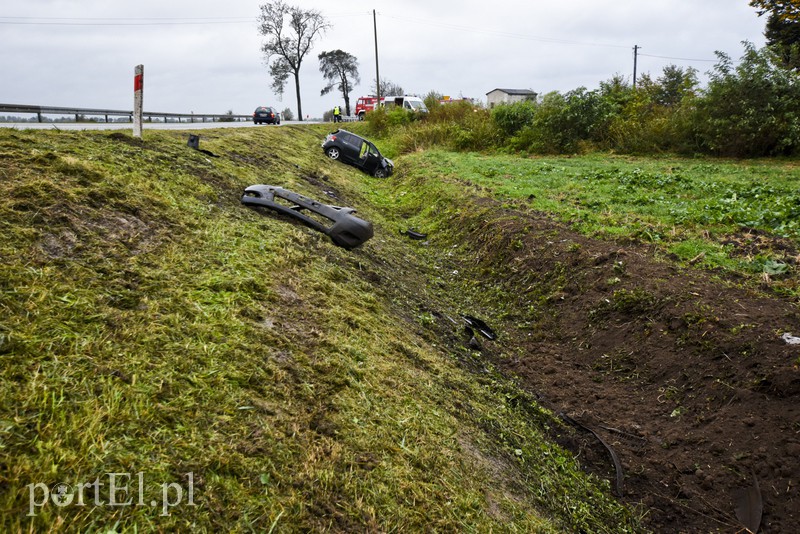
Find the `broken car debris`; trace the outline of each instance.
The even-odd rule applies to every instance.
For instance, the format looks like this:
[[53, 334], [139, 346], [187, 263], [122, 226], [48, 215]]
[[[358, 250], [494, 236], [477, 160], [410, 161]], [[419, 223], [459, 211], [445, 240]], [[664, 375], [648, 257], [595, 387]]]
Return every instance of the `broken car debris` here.
[[195, 134], [190, 134], [187, 142], [187, 146], [200, 152], [212, 157], [219, 157], [219, 156], [207, 150], [199, 148], [200, 144], [200, 136]]
[[615, 478], [613, 483], [612, 490], [615, 496], [620, 497], [624, 496], [624, 474], [622, 466], [618, 456], [614, 450], [599, 434], [589, 427], [574, 419], [566, 414], [562, 412], [558, 414], [561, 419], [568, 423], [593, 435], [606, 450], [611, 458], [615, 469]]
[[800, 345], [800, 337], [793, 336], [792, 334], [787, 332], [782, 335], [781, 338], [784, 341], [788, 344], [793, 345]]
[[404, 231], [400, 230], [401, 235], [405, 235], [414, 240], [423, 240], [427, 238], [427, 234], [417, 232], [410, 229], [408, 229]]
[[482, 320], [472, 316], [468, 315], [462, 315], [463, 319], [469, 327], [473, 328], [478, 331], [481, 335], [487, 339], [491, 340], [495, 340], [497, 337], [496, 333]]
[[[262, 185], [254, 185], [246, 188], [241, 199], [242, 204], [253, 208], [264, 207], [295, 218], [312, 228], [328, 235], [336, 245], [348, 249], [356, 248], [368, 240], [373, 236], [373, 228], [371, 223], [352, 215], [356, 210], [352, 208], [334, 206], [321, 203], [278, 186]], [[304, 210], [322, 217], [313, 217], [303, 212]], [[331, 226], [327, 225], [319, 219], [332, 222]]]
[[736, 506], [735, 513], [737, 518], [742, 524], [748, 532], [755, 533], [759, 531], [761, 524], [763, 512], [763, 498], [756, 475], [753, 472], [753, 484], [746, 488], [741, 489], [735, 492], [735, 498]]

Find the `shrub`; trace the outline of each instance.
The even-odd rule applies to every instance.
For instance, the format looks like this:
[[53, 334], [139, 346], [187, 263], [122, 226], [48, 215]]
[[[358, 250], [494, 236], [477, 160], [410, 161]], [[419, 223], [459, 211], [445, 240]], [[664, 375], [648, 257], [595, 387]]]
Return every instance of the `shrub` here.
[[365, 120], [367, 124], [369, 133], [372, 135], [380, 137], [384, 136], [387, 132], [390, 126], [385, 108], [376, 108], [375, 110], [371, 111], [365, 115]]
[[745, 52], [735, 69], [729, 56], [718, 52], [719, 61], [711, 72], [708, 89], [698, 103], [693, 119], [693, 124], [704, 149], [716, 155], [739, 157], [753, 157], [794, 153], [800, 146], [800, 82], [796, 74], [781, 67], [778, 58], [768, 49], [757, 50], [751, 43], [745, 43]]
[[536, 107], [532, 123], [523, 127], [508, 143], [511, 148], [541, 153], [566, 153], [586, 150], [595, 144], [603, 142], [606, 135], [607, 124], [612, 114], [612, 106], [595, 91], [588, 91], [582, 87], [562, 95], [557, 92], [547, 93]]
[[418, 119], [420, 116], [416, 113], [401, 107], [391, 107], [387, 113], [387, 120], [390, 126], [395, 126], [406, 125]]
[[510, 137], [516, 134], [525, 127], [529, 126], [533, 123], [536, 112], [536, 103], [529, 101], [523, 101], [514, 103], [501, 105], [494, 108], [491, 113], [492, 118], [499, 130]]
[[501, 138], [501, 134], [494, 124], [489, 113], [483, 109], [476, 108], [466, 103], [441, 105], [435, 112], [431, 112], [427, 119], [402, 127], [396, 136], [399, 152], [408, 152], [436, 146], [453, 150], [483, 150], [497, 147]]

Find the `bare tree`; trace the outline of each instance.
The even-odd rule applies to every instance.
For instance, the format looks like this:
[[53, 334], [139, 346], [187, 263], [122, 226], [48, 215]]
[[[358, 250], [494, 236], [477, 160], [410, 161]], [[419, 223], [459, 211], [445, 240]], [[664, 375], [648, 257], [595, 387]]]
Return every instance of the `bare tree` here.
[[283, 95], [286, 82], [290, 75], [294, 76], [297, 99], [298, 120], [303, 120], [300, 90], [299, 73], [302, 62], [317, 38], [330, 26], [318, 10], [304, 10], [300, 7], [288, 5], [281, 0], [276, 0], [260, 6], [261, 12], [259, 19], [259, 33], [270, 39], [261, 46], [273, 80], [272, 87], [277, 94]]
[[350, 116], [350, 105], [349, 94], [353, 89], [353, 85], [360, 84], [360, 79], [358, 71], [358, 62], [356, 57], [344, 51], [338, 49], [333, 51], [320, 53], [318, 57], [320, 64], [320, 70], [325, 78], [329, 83], [321, 90], [321, 96], [331, 92], [335, 86], [342, 94], [344, 99], [346, 115]]
[[[405, 95], [403, 88], [399, 85], [387, 79], [383, 79], [380, 83], [380, 93], [381, 97], [388, 95]], [[372, 89], [371, 87], [372, 95], [376, 93], [377, 86], [375, 78], [372, 81]]]

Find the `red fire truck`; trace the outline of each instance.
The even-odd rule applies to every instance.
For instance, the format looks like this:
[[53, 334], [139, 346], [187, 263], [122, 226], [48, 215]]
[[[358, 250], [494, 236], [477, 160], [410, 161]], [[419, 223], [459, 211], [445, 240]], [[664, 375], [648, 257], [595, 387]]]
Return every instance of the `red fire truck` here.
[[378, 100], [377, 96], [373, 95], [370, 95], [358, 98], [355, 109], [355, 114], [360, 120], [364, 120], [365, 113], [373, 110], [377, 107]]

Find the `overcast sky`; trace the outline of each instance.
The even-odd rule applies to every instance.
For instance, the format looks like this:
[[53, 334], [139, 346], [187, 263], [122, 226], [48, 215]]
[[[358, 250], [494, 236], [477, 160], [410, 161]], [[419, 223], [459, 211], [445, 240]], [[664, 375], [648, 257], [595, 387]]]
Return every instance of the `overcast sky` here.
[[[658, 76], [667, 64], [696, 68], [704, 81], [720, 50], [738, 61], [745, 40], [763, 47], [764, 22], [746, 0], [578, 0], [567, 1], [513, 0], [490, 1], [374, 0], [370, 3], [352, 0], [290, 0], [286, 3], [320, 11], [332, 26], [304, 61], [300, 79], [304, 114], [315, 118], [342, 101], [341, 94], [319, 95], [324, 84], [316, 55], [339, 48], [358, 57], [362, 81], [351, 94], [351, 100], [369, 92], [375, 80], [375, 47], [372, 9], [376, 10], [380, 76], [398, 84], [408, 93], [425, 94], [431, 90], [447, 95], [480, 98], [495, 88], [531, 89], [537, 92], [568, 91], [581, 86], [593, 89], [616, 74], [632, 78], [634, 45], [639, 45], [638, 72]], [[258, 104], [297, 110], [293, 80], [280, 101], [270, 88], [271, 81], [260, 48], [265, 38], [259, 35], [256, 21], [263, 1], [253, 0], [3, 0], [0, 14], [0, 103], [97, 108], [132, 109], [134, 66], [145, 65], [145, 111], [250, 114]]]

